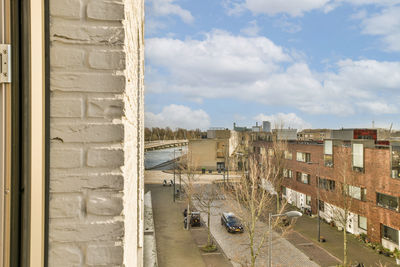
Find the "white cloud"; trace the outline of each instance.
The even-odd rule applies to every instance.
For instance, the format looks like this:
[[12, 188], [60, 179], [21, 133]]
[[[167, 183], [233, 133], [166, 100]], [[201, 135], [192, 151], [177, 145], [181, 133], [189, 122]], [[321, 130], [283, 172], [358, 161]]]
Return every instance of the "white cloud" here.
[[330, 0], [287, 0], [283, 1], [269, 0], [246, 0], [242, 2], [236, 1], [229, 1], [228, 8], [228, 12], [231, 14], [235, 14], [241, 12], [246, 9], [250, 10], [253, 14], [262, 14], [275, 15], [281, 13], [285, 13], [290, 15], [294, 17], [297, 16], [302, 16], [305, 12], [324, 7]]
[[161, 112], [156, 114], [151, 112], [145, 112], [145, 119], [146, 127], [166, 127], [175, 128], [198, 129], [207, 129], [210, 125], [210, 119], [208, 114], [204, 111], [202, 109], [194, 110], [186, 106], [173, 104], [164, 107]]
[[183, 8], [176, 4], [175, 5], [176, 0], [148, 0], [145, 2], [149, 4], [149, 6], [151, 15], [155, 17], [160, 16], [164, 16], [175, 15], [179, 17], [186, 23], [191, 23], [194, 21], [194, 17], [192, 16], [191, 12]]
[[303, 16], [307, 12], [315, 10], [320, 10], [326, 13], [331, 11], [341, 5], [346, 4], [354, 6], [372, 5], [381, 6], [392, 6], [400, 2], [400, 0], [287, 0], [283, 1], [279, 0], [225, 0], [225, 6], [228, 11], [228, 14], [232, 15], [241, 14], [244, 10], [249, 10], [254, 14], [265, 14], [272, 16], [279, 14], [287, 14], [293, 17]]
[[390, 105], [384, 102], [378, 101], [369, 101], [365, 102], [361, 102], [356, 104], [363, 109], [369, 110], [371, 113], [376, 114], [394, 114], [398, 113], [398, 109], [394, 104]]
[[298, 23], [290, 22], [286, 16], [282, 16], [281, 18], [277, 19], [274, 23], [274, 25], [280, 28], [284, 31], [290, 33], [295, 33], [301, 31], [302, 29], [301, 25]]
[[248, 27], [241, 29], [240, 32], [246, 35], [251, 36], [257, 36], [260, 30], [259, 25], [258, 27], [257, 22], [258, 21], [254, 20], [250, 22], [249, 23]]
[[306, 122], [301, 118], [299, 117], [294, 113], [278, 113], [276, 114], [268, 115], [262, 114], [258, 114], [258, 115], [254, 117], [254, 119], [260, 122], [264, 121], [268, 121], [271, 122], [271, 125], [274, 129], [277, 125], [278, 127], [282, 126], [285, 128], [289, 128], [287, 127], [298, 129], [304, 129], [311, 128], [311, 124]]
[[363, 29], [362, 33], [370, 35], [374, 35], [381, 36], [384, 44], [384, 48], [391, 51], [400, 51], [400, 6], [397, 6], [384, 9], [379, 13], [368, 17], [363, 19], [361, 24]]
[[147, 62], [152, 67], [146, 78], [147, 90], [152, 93], [173, 92], [178, 93], [189, 99], [196, 99], [197, 103], [204, 99], [229, 98], [275, 106], [294, 108], [310, 114], [326, 114], [347, 115], [359, 112], [378, 113], [380, 108], [373, 108], [363, 104], [356, 105], [355, 103], [371, 103], [379, 101], [382, 105], [387, 105], [386, 113], [394, 110], [389, 108], [397, 104], [392, 96], [397, 93], [400, 87], [400, 62], [381, 62], [373, 60], [362, 60], [356, 61], [348, 59], [337, 62], [329, 72], [319, 73], [311, 70], [301, 57], [293, 56], [283, 48], [275, 44], [265, 37], [249, 37], [237, 36], [221, 31], [214, 31], [205, 35], [204, 40], [180, 40], [168, 38], [152, 38], [147, 40]]

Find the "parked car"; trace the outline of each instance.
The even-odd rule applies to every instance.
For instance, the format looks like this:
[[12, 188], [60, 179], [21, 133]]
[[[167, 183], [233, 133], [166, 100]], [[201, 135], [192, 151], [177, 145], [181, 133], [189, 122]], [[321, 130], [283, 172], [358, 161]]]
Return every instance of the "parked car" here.
[[223, 212], [221, 216], [221, 225], [225, 226], [228, 232], [233, 233], [243, 233], [244, 229], [243, 226], [240, 221], [233, 213], [229, 212]]
[[[190, 222], [190, 226], [192, 227], [201, 226], [200, 213], [201, 212], [194, 211], [192, 213], [191, 211]], [[184, 226], [186, 229], [187, 225], [187, 218], [188, 218], [187, 214], [187, 210], [185, 208], [184, 215]]]

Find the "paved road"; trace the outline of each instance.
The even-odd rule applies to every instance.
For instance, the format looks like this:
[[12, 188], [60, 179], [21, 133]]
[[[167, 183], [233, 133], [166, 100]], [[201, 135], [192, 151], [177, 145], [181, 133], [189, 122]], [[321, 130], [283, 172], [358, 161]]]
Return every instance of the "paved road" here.
[[[231, 259], [234, 266], [240, 266], [240, 263], [247, 261], [249, 263], [250, 255], [250, 250], [248, 246], [248, 236], [246, 232], [242, 234], [229, 234], [221, 224], [220, 221], [220, 214], [224, 211], [229, 211], [225, 208], [226, 204], [224, 200], [215, 201], [215, 205], [212, 210], [211, 227], [211, 231], [214, 237], [223, 250], [227, 257]], [[280, 237], [277, 233], [273, 233], [272, 266], [297, 267], [315, 267], [319, 265], [312, 261], [307, 256], [285, 239]], [[267, 266], [268, 254], [267, 252], [268, 248], [266, 241], [257, 260], [257, 266]], [[260, 222], [256, 227], [259, 234], [257, 242], [262, 232], [268, 229], [265, 223]], [[206, 214], [203, 214], [203, 220], [206, 221]]]
[[[173, 173], [167, 173], [163, 171], [155, 170], [146, 170], [144, 180], [146, 184], [162, 184], [162, 183], [165, 178], [168, 182], [173, 179], [174, 176]], [[196, 184], [211, 184], [213, 181], [218, 180], [222, 180], [224, 175], [220, 174], [202, 174], [200, 175], [196, 175], [195, 180], [196, 178]], [[175, 177], [177, 185], [179, 184], [179, 175], [180, 174], [176, 173]], [[182, 185], [184, 185], [184, 180], [185, 182], [186, 178], [184, 174], [181, 175], [182, 181]], [[230, 179], [236, 178], [239, 176], [235, 175], [237, 176], [230, 176]]]
[[146, 191], [151, 190], [152, 198], [153, 212], [157, 249], [158, 267], [232, 267], [231, 263], [219, 252], [211, 253], [204, 253], [198, 248], [205, 245], [207, 238], [207, 232], [205, 227], [194, 228], [189, 231], [183, 229], [183, 216], [182, 211], [184, 210], [185, 202], [172, 202], [172, 192], [170, 187], [164, 187], [160, 185], [153, 185], [145, 184]]

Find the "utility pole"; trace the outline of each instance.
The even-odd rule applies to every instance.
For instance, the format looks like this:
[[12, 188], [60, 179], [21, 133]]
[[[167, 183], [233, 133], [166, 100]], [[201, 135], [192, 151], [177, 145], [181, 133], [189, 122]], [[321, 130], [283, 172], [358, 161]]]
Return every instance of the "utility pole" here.
[[173, 201], [175, 202], [176, 195], [175, 194], [176, 191], [175, 186], [175, 175], [176, 163], [175, 152], [175, 148], [174, 150], [174, 160], [173, 158], [174, 162], [174, 177], [173, 192]]

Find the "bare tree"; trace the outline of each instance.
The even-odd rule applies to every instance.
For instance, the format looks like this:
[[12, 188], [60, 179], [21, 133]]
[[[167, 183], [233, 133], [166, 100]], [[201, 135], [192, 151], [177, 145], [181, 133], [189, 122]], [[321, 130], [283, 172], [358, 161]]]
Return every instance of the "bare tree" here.
[[[187, 213], [188, 219], [191, 215], [190, 210], [191, 212], [192, 202], [193, 196], [195, 192], [195, 188], [194, 185], [200, 176], [197, 171], [197, 163], [196, 159], [193, 158], [191, 153], [187, 152], [186, 154], [182, 156], [179, 160], [179, 163], [180, 173], [183, 177], [182, 181], [183, 181], [185, 189], [185, 193], [187, 205]], [[188, 221], [187, 226], [187, 230], [188, 230], [190, 226], [189, 219]]]
[[[354, 186], [355, 182], [355, 171], [353, 171], [350, 163], [351, 157], [351, 150], [345, 148], [340, 146], [341, 147], [337, 147], [338, 151], [335, 158], [335, 164], [338, 171], [338, 177], [339, 182], [338, 186], [335, 186], [335, 191], [336, 201], [332, 201], [337, 205], [327, 204], [327, 205], [331, 210], [331, 218], [335, 223], [337, 225], [343, 228], [343, 266], [348, 266], [348, 246], [347, 233], [346, 229], [348, 224], [350, 223], [351, 213], [354, 209], [354, 198], [362, 200], [363, 195], [362, 188]], [[318, 178], [319, 187], [320, 185], [320, 178]], [[330, 197], [324, 197], [328, 199]]]
[[[261, 186], [261, 179], [264, 179], [274, 185], [273, 179], [275, 179], [273, 162], [266, 159], [266, 155], [260, 155], [248, 154], [248, 172], [244, 172], [239, 182], [231, 183], [228, 188], [224, 190], [225, 194], [229, 199], [228, 203], [236, 215], [241, 220], [248, 238], [248, 244], [250, 252], [250, 266], [256, 266], [256, 261], [260, 254], [263, 246], [266, 242], [269, 232], [268, 227], [261, 229], [258, 227], [266, 225], [259, 222], [266, 220], [268, 213], [274, 210], [276, 198]], [[272, 223], [272, 229], [277, 227], [281, 221], [278, 217]], [[285, 203], [280, 207], [279, 214], [285, 209]], [[241, 259], [243, 264], [243, 259]]]
[[212, 213], [211, 208], [215, 207], [214, 202], [220, 198], [220, 194], [214, 185], [205, 184], [201, 185], [194, 185], [193, 192], [192, 196], [194, 201], [196, 202], [196, 206], [199, 210], [199, 211], [207, 214], [207, 226], [208, 234], [207, 243], [205, 248], [210, 249], [215, 247], [212, 241], [210, 228], [211, 218]]
[[268, 165], [270, 169], [270, 177], [267, 182], [273, 187], [276, 193], [276, 213], [281, 209], [281, 197], [282, 185], [284, 177], [283, 173], [286, 166], [286, 159], [288, 151], [287, 141], [275, 139], [267, 145], [268, 153], [266, 160], [268, 161]]

